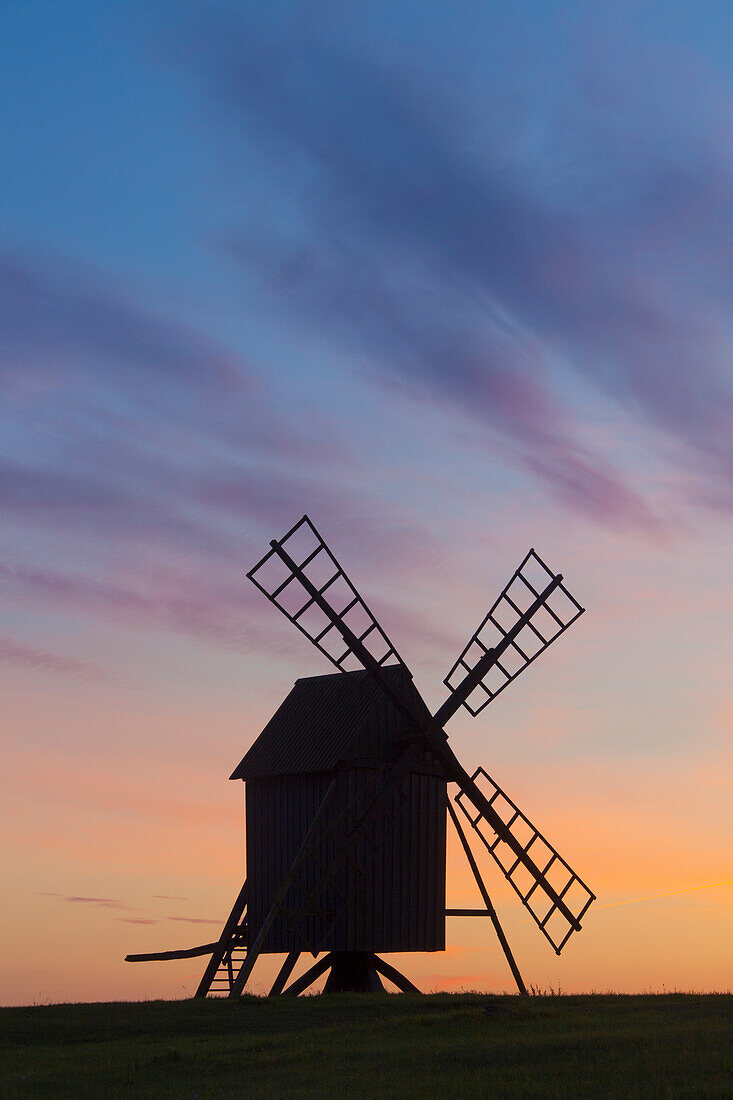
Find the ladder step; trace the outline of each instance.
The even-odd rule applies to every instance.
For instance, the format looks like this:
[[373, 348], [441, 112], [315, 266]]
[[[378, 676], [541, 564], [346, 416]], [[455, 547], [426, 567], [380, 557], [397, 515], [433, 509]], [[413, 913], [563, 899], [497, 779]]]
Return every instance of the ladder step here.
[[226, 996], [230, 993], [233, 981], [235, 981], [247, 957], [247, 949], [244, 945], [230, 949], [229, 960], [231, 964], [231, 978], [227, 960], [223, 960], [211, 980], [209, 988], [209, 994], [218, 997]]

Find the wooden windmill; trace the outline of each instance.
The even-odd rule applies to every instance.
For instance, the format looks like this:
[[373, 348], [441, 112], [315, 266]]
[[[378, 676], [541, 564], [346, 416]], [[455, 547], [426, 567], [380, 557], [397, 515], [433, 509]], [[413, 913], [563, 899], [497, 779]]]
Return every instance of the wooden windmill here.
[[[241, 995], [258, 957], [265, 952], [287, 954], [270, 994], [303, 992], [327, 970], [326, 991], [380, 989], [380, 975], [402, 990], [416, 990], [409, 980], [381, 957], [379, 953], [443, 950], [446, 916], [489, 916], [521, 994], [527, 991], [468, 842], [465, 825], [478, 836], [558, 955], [596, 897], [534, 825], [482, 767], [469, 776], [449, 746], [444, 726], [462, 705], [475, 717], [584, 612], [562, 582], [531, 549], [467, 643], [445, 680], [449, 695], [433, 716], [418, 693], [408, 668], [306, 515], [247, 574], [254, 584], [336, 667], [339, 673], [299, 680], [231, 777], [246, 781], [248, 875], [217, 942], [186, 950], [127, 956], [129, 962], [211, 955], [196, 994]], [[446, 808], [478, 885], [485, 909], [445, 909]], [[318, 959], [305, 974], [286, 986], [300, 955], [306, 951]], [[453, 800], [446, 795], [449, 782], [459, 788]]]

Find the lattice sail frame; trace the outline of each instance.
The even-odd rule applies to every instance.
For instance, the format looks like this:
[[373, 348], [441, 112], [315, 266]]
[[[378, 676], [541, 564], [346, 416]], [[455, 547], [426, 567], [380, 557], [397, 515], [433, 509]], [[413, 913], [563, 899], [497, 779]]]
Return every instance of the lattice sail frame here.
[[[404, 666], [404, 662], [368, 607], [308, 517], [304, 516], [277, 544], [291, 559], [338, 618], [362, 644], [379, 665], [396, 662]], [[337, 628], [317, 605], [316, 600], [273, 547], [247, 574], [249, 579], [340, 671], [352, 671], [365, 667], [345, 642]]]
[[[453, 694], [465, 678], [485, 655], [498, 647], [506, 647], [463, 704], [472, 716], [476, 716], [583, 613], [584, 609], [562, 583], [562, 575], [554, 574], [534, 550], [530, 550], [482, 621], [443, 682]], [[540, 599], [551, 585], [551, 590], [526, 622], [513, 637], [512, 632], [533, 603]]]
[[[579, 930], [580, 920], [596, 897], [568, 864], [483, 768], [479, 767], [471, 777], [481, 788], [496, 812], [541, 873], [536, 878], [480, 813], [473, 815], [474, 809], [461, 789], [454, 799], [540, 929], [558, 955], [573, 932]], [[549, 884], [578, 922], [578, 928], [571, 924], [545, 889], [545, 881]]]

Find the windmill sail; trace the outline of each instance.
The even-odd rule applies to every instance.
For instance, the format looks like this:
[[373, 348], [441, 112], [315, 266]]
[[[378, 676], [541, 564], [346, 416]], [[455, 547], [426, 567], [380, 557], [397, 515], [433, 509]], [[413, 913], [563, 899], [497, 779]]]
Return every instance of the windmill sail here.
[[544, 935], [558, 954], [574, 931], [580, 930], [580, 922], [595, 896], [568, 864], [482, 767], [471, 777], [485, 796], [488, 803], [529, 860], [522, 860], [516, 846], [507, 842], [506, 833], [497, 831], [482, 812], [475, 814], [473, 804], [462, 789], [455, 800]]
[[306, 514], [281, 540], [273, 540], [270, 551], [246, 574], [259, 590], [341, 671], [350, 671], [373, 664], [405, 663]]
[[530, 550], [472, 636], [444, 681], [451, 693], [458, 696], [455, 709], [462, 703], [473, 716], [477, 715], [585, 611], [564, 585], [562, 575], [553, 573], [534, 550]]

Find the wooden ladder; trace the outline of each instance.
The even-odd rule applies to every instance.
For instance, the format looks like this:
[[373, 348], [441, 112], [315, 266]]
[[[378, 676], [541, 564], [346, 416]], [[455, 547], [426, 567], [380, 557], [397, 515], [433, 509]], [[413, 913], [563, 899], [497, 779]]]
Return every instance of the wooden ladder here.
[[206, 997], [210, 993], [218, 996], [233, 995], [235, 982], [246, 960], [247, 952], [247, 922], [246, 918], [247, 906], [247, 882], [245, 881], [214, 949], [196, 993], [196, 997]]
[[247, 948], [245, 944], [234, 942], [225, 952], [214, 975], [209, 984], [208, 995], [221, 997], [231, 995], [236, 980], [247, 956]]

